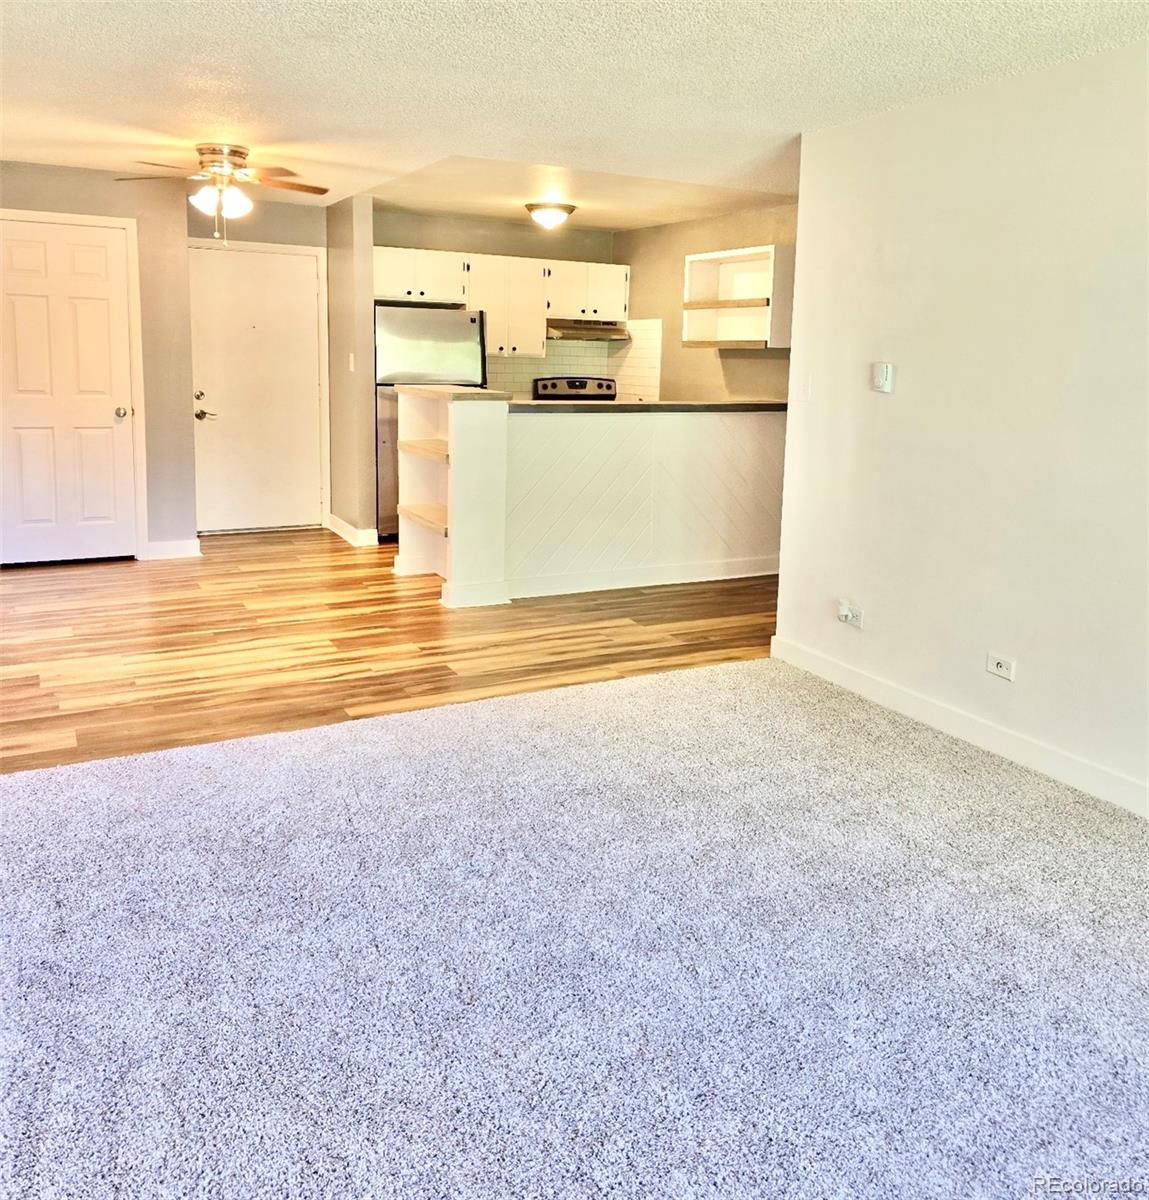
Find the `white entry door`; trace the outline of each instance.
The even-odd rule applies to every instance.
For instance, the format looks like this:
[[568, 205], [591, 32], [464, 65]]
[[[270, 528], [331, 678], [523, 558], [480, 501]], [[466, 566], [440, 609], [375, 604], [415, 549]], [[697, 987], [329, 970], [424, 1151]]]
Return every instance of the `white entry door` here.
[[136, 528], [127, 233], [121, 228], [5, 220], [0, 221], [0, 273], [2, 277], [2, 392], [0, 561], [14, 563], [133, 555], [136, 550]]
[[322, 517], [320, 337], [319, 260], [312, 255], [233, 248], [191, 248], [190, 255], [192, 338], [196, 446], [197, 524], [201, 532], [320, 525]]

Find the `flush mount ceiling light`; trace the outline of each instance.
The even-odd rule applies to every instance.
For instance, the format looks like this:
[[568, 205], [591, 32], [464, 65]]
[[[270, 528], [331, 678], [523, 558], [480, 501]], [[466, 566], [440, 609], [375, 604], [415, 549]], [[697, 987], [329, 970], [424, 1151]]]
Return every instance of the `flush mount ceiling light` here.
[[547, 202], [541, 203], [529, 203], [525, 205], [533, 220], [546, 229], [552, 230], [563, 224], [574, 211], [576, 206], [572, 205]]

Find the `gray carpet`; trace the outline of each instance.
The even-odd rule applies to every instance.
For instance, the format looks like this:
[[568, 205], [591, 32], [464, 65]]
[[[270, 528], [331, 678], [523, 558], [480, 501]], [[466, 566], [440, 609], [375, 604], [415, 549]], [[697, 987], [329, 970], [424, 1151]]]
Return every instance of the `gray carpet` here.
[[1024, 1197], [1037, 1177], [1149, 1178], [1149, 824], [872, 705], [782, 664], [759, 662], [692, 670], [9, 777], [2, 781], [5, 875], [3, 1195], [40, 1198], [471, 1197]]

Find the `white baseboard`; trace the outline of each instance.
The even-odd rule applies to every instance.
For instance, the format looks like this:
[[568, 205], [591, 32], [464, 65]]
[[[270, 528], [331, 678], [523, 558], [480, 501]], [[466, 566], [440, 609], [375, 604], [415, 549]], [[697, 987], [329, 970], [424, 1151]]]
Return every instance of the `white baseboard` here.
[[511, 597], [507, 584], [503, 581], [495, 582], [463, 583], [445, 583], [442, 590], [441, 602], [445, 607], [456, 608], [500, 605], [510, 603]]
[[400, 576], [412, 576], [437, 574], [441, 568], [438, 563], [433, 563], [429, 560], [400, 552], [396, 556], [393, 563], [393, 574]]
[[189, 539], [166, 541], [149, 541], [138, 548], [135, 557], [140, 560], [154, 560], [188, 558], [201, 556], [202, 553], [198, 537]]
[[906, 688], [891, 681], [860, 670], [824, 654], [776, 636], [771, 641], [771, 656], [827, 679], [880, 704], [1090, 794], [1120, 806], [1143, 818], [1149, 818], [1149, 785], [1135, 779]]
[[324, 518], [323, 523], [324, 527], [335, 533], [356, 548], [375, 547], [379, 544], [377, 530], [373, 528], [369, 529], [358, 528], [329, 512]]
[[778, 554], [758, 557], [683, 564], [658, 564], [616, 570], [507, 580], [510, 597], [519, 598], [670, 584], [699, 582], [723, 579], [778, 574]]

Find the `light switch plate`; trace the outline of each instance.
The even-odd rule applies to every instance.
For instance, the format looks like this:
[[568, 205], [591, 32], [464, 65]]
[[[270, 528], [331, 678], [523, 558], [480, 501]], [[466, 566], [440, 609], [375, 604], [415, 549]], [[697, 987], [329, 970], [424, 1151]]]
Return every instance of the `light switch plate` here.
[[871, 389], [878, 392], [889, 393], [894, 392], [895, 369], [894, 364], [887, 362], [872, 362], [871, 367]]

